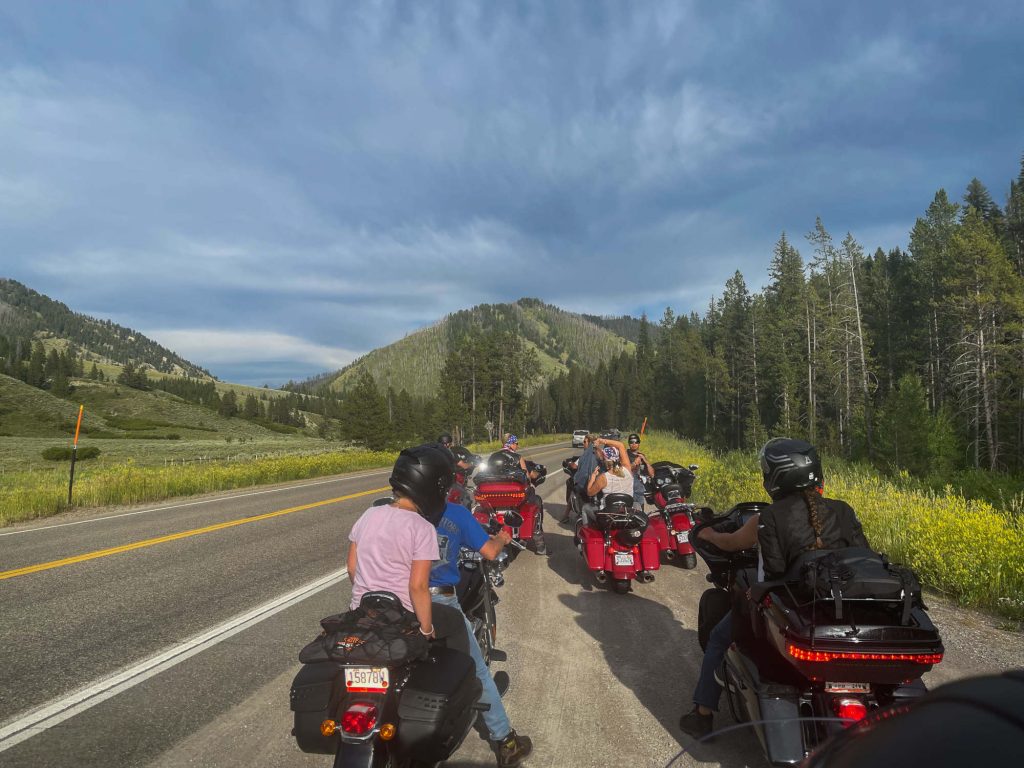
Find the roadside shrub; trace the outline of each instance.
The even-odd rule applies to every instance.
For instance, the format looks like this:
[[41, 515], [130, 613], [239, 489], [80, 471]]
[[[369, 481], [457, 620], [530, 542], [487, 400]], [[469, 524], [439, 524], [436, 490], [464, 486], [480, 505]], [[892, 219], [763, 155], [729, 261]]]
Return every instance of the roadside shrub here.
[[[42, 451], [41, 454], [43, 459], [51, 461], [70, 461], [72, 454], [72, 448], [66, 447], [52, 446]], [[77, 452], [77, 460], [84, 460], [98, 457], [100, 454], [100, 449], [95, 446], [87, 446], [80, 448]]]

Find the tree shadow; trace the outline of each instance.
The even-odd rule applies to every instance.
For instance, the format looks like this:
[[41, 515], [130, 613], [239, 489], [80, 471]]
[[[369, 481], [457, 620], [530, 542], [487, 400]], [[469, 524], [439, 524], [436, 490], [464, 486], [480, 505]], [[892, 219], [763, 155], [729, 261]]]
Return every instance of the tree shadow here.
[[[749, 737], [728, 737], [709, 743], [698, 743], [682, 732], [678, 724], [679, 718], [692, 707], [691, 697], [697, 681], [703, 656], [694, 629], [686, 629], [667, 606], [636, 593], [621, 595], [601, 589], [574, 595], [562, 595], [558, 598], [576, 614], [576, 623], [599, 643], [610, 670], [675, 740], [690, 759], [700, 762], [712, 762], [734, 767], [765, 764], [755, 735]], [[722, 727], [733, 723], [723, 696], [721, 714], [716, 716], [716, 727]], [[666, 754], [662, 765], [685, 766], [687, 758]]]

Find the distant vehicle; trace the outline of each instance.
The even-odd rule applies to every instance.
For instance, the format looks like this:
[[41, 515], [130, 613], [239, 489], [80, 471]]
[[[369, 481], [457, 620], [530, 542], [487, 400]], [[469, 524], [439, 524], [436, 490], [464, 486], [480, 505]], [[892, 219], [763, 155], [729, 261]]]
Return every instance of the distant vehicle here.
[[574, 430], [572, 437], [572, 447], [584, 447], [584, 438], [590, 433], [585, 429]]
[[621, 432], [616, 428], [608, 428], [601, 433], [600, 437], [606, 439], [611, 439], [621, 441]]

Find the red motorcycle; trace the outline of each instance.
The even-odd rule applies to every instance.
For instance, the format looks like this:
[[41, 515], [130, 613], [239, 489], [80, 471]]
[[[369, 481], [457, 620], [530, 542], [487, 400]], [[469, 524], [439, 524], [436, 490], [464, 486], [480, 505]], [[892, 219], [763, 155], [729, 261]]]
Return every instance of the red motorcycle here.
[[659, 549], [666, 562], [678, 561], [683, 568], [692, 569], [696, 567], [696, 555], [690, 540], [690, 533], [695, 524], [695, 506], [687, 503], [695, 477], [694, 471], [698, 468], [694, 463], [687, 468], [672, 462], [662, 461], [653, 463], [654, 476], [643, 478], [646, 490], [646, 500], [656, 508], [649, 514], [649, 529], [658, 540]]
[[498, 521], [510, 534], [518, 549], [525, 549], [525, 542], [534, 540], [535, 524], [540, 511], [540, 500], [531, 489], [543, 483], [546, 477], [546, 469], [543, 465], [527, 462], [528, 472], [525, 476], [521, 469], [493, 472], [486, 470], [476, 476], [473, 495], [474, 503], [473, 513], [476, 519], [487, 528], [492, 521]]
[[482, 460], [480, 456], [471, 453], [461, 445], [451, 450], [457, 460], [469, 465], [467, 469], [456, 465], [454, 475], [454, 480], [448, 495], [448, 502], [462, 505], [471, 508], [472, 498], [468, 488], [469, 479], [474, 470], [478, 467]]
[[592, 513], [593, 521], [586, 524], [581, 520], [576, 523], [576, 541], [587, 566], [600, 584], [610, 581], [615, 592], [622, 594], [628, 592], [632, 581], [650, 582], [654, 580], [653, 571], [660, 568], [658, 540], [648, 526], [648, 520], [642, 512], [633, 510], [633, 496], [626, 494], [610, 494], [604, 498], [604, 506]]

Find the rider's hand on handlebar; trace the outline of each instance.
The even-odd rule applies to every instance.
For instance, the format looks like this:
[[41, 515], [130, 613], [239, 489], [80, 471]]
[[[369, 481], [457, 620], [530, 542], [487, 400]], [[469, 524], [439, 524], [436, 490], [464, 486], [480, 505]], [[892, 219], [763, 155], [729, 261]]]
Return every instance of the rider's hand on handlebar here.
[[496, 536], [501, 542], [503, 546], [509, 544], [512, 540], [512, 536], [510, 532], [506, 530], [501, 530]]

